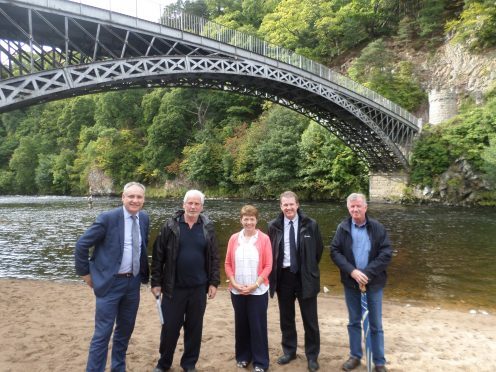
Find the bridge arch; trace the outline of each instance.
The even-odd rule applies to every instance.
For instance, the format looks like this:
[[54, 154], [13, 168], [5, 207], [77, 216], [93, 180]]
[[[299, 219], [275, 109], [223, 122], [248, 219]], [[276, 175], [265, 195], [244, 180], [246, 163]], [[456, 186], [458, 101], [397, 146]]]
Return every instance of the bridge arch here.
[[78, 95], [116, 89], [163, 86], [187, 86], [226, 90], [259, 97], [276, 102], [308, 116], [332, 132], [366, 161], [372, 171], [408, 170], [408, 156], [412, 142], [419, 129], [417, 125], [397, 112], [363, 95], [363, 87], [351, 90], [348, 81], [334, 77], [330, 79], [320, 71], [318, 75], [296, 66], [192, 33], [77, 4], [69, 4], [67, 0], [33, 1], [12, 1], [0, 0], [0, 15], [11, 23], [11, 27], [0, 26], [0, 52], [7, 56], [10, 68], [0, 69], [0, 112], [41, 102]]

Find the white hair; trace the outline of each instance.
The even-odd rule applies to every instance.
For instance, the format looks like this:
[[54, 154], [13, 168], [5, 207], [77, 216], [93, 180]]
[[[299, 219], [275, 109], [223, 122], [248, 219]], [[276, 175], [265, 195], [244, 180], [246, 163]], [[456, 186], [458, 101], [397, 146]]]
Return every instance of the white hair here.
[[351, 193], [347, 198], [347, 205], [348, 205], [353, 201], [357, 200], [358, 199], [362, 199], [365, 206], [367, 206], [367, 202], [366, 197], [364, 194], [360, 193]]
[[202, 206], [204, 204], [205, 196], [202, 192], [198, 190], [193, 189], [187, 191], [184, 197], [183, 202], [186, 203], [189, 198], [195, 196], [199, 196], [201, 201]]
[[140, 183], [136, 182], [128, 182], [128, 183], [124, 185], [123, 190], [124, 193], [130, 188], [134, 186], [136, 186], [140, 187], [143, 191], [144, 192], [146, 191], [145, 186]]

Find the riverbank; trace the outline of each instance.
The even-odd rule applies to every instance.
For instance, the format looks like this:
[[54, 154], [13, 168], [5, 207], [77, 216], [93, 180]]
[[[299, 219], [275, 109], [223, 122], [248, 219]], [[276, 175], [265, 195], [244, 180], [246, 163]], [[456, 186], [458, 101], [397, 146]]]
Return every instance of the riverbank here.
[[[91, 290], [81, 283], [0, 279], [0, 370], [8, 372], [29, 371], [53, 372], [71, 370], [84, 371], [89, 342], [93, 332], [94, 298]], [[386, 353], [389, 371], [493, 371], [496, 364], [496, 315], [485, 314], [407, 305], [395, 302], [385, 302], [384, 307], [384, 322]], [[200, 371], [236, 371], [234, 356], [233, 312], [226, 288], [220, 288], [217, 297], [209, 302], [207, 307], [201, 356], [197, 366]], [[321, 332], [321, 354], [319, 359], [322, 371], [338, 371], [347, 354], [346, 312], [343, 297], [321, 294], [318, 301]], [[142, 287], [142, 298], [136, 326], [128, 351], [128, 372], [151, 371], [156, 364], [160, 329], [154, 301], [148, 288]], [[301, 347], [298, 351], [298, 359], [285, 367], [278, 366], [275, 361], [280, 354], [280, 336], [277, 303], [276, 299], [269, 301], [269, 342], [271, 362], [270, 371], [306, 371], [306, 361]], [[182, 342], [180, 338], [172, 371], [180, 371], [179, 364]], [[303, 345], [303, 330], [298, 316], [299, 345]], [[357, 371], [366, 371], [363, 366]]]

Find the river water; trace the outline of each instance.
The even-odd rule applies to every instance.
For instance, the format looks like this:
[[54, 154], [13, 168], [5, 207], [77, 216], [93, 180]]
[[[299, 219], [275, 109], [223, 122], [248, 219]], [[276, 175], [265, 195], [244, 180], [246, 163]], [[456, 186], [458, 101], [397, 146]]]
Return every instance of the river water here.
[[[440, 206], [406, 206], [373, 203], [369, 205], [369, 214], [382, 222], [389, 232], [394, 250], [393, 260], [388, 271], [389, 279], [385, 294], [385, 298], [408, 303], [426, 303], [430, 305], [496, 311], [496, 210], [492, 208], [460, 208]], [[25, 278], [47, 280], [78, 280], [73, 266], [73, 248], [77, 239], [100, 212], [120, 205], [120, 198], [93, 198], [93, 207], [89, 208], [85, 198], [71, 197], [14, 197], [0, 197], [0, 278]], [[342, 295], [342, 290], [337, 269], [330, 260], [329, 251], [330, 240], [338, 224], [348, 214], [344, 204], [327, 202], [305, 203], [300, 204], [304, 212], [318, 221], [326, 247], [321, 264], [321, 284], [329, 289], [331, 294]], [[241, 206], [250, 201], [206, 200], [205, 212], [215, 221], [223, 263], [228, 236], [240, 229], [239, 212]], [[149, 251], [161, 225], [175, 210], [181, 207], [181, 200], [146, 200], [145, 209], [150, 215], [152, 223]], [[279, 213], [278, 201], [251, 201], [260, 210], [259, 227], [266, 232], [267, 221]], [[222, 265], [221, 273], [225, 279]]]

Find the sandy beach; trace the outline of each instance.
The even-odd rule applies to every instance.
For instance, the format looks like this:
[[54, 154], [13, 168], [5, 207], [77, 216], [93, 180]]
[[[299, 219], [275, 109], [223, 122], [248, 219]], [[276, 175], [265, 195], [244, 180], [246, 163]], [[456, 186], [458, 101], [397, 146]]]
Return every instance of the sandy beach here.
[[[48, 371], [84, 371], [89, 343], [93, 330], [94, 298], [92, 291], [82, 283], [0, 279], [0, 372]], [[496, 371], [496, 317], [494, 313], [474, 312], [386, 301], [383, 308], [387, 366], [390, 371]], [[220, 287], [216, 299], [208, 301], [205, 319], [201, 356], [197, 365], [198, 371], [235, 371], [234, 348], [233, 311], [226, 287]], [[322, 371], [338, 371], [348, 354], [346, 328], [347, 316], [344, 302], [341, 293], [319, 295], [318, 303], [321, 332], [321, 352], [319, 360]], [[142, 297], [135, 330], [129, 346], [127, 359], [128, 371], [144, 372], [153, 370], [157, 359], [160, 328], [154, 300], [147, 287], [142, 286]], [[269, 342], [271, 362], [270, 371], [306, 371], [306, 361], [303, 350], [303, 332], [301, 322], [298, 315], [299, 348], [297, 360], [285, 367], [277, 366], [276, 359], [281, 353], [277, 301], [273, 298], [269, 303]], [[182, 371], [179, 364], [182, 347], [182, 336], [177, 348], [172, 371]], [[357, 371], [366, 371], [363, 364]]]

